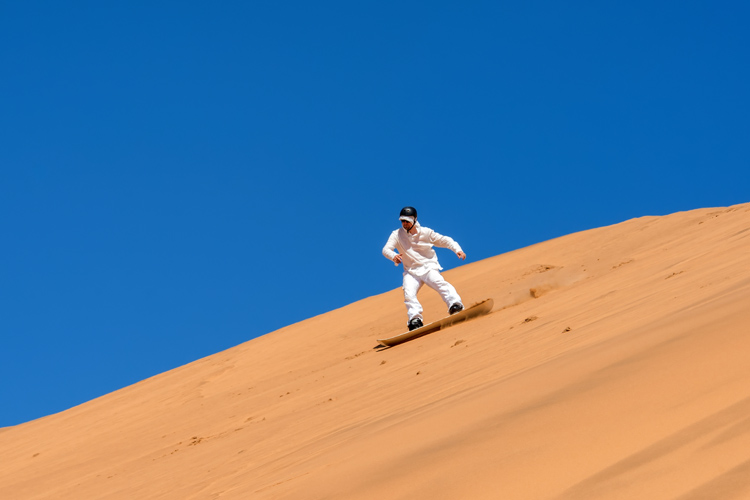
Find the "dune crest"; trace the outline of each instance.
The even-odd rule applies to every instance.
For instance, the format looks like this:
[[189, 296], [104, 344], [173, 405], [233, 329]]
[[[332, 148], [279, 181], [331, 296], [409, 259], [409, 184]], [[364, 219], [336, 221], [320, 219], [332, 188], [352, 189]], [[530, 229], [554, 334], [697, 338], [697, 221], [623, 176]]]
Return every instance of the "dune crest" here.
[[[446, 275], [468, 303], [492, 296], [496, 303], [492, 313], [389, 349], [378, 348], [376, 339], [399, 334], [406, 322], [399, 288], [285, 328], [54, 415], [0, 431], [0, 498], [27, 499], [246, 499], [515, 499], [750, 498], [750, 203], [639, 219], [572, 234], [448, 271]], [[421, 291], [427, 322], [442, 317], [445, 308], [436, 293]]]

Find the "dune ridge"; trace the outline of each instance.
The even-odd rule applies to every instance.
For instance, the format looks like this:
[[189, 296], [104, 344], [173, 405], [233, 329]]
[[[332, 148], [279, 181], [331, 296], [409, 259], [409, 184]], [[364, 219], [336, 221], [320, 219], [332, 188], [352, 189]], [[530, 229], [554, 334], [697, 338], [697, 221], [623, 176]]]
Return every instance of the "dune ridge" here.
[[[469, 303], [493, 296], [496, 305], [490, 314], [390, 349], [380, 348], [375, 339], [401, 332], [406, 321], [399, 288], [281, 329], [54, 415], [2, 430], [0, 439], [0, 499], [200, 499], [204, 498], [313, 499], [595, 499], [750, 498], [750, 204], [635, 219], [562, 237], [447, 271], [446, 275]], [[420, 292], [428, 322], [443, 316], [445, 307], [433, 291]]]

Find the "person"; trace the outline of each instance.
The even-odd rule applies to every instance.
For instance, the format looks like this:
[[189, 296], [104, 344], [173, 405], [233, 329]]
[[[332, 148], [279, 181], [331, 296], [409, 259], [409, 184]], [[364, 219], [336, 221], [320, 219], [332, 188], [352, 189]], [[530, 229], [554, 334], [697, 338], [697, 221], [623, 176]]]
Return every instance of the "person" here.
[[425, 284], [439, 293], [449, 309], [449, 314], [455, 314], [464, 308], [460, 297], [453, 286], [445, 280], [440, 272], [442, 268], [439, 263], [433, 246], [451, 249], [463, 261], [466, 256], [459, 244], [451, 238], [440, 234], [427, 227], [421, 226], [417, 220], [417, 210], [413, 207], [404, 207], [401, 211], [399, 217], [402, 227], [392, 232], [382, 251], [383, 255], [396, 265], [403, 264], [403, 290], [408, 319], [408, 327], [410, 331], [423, 326], [422, 307], [417, 298], [417, 293]]

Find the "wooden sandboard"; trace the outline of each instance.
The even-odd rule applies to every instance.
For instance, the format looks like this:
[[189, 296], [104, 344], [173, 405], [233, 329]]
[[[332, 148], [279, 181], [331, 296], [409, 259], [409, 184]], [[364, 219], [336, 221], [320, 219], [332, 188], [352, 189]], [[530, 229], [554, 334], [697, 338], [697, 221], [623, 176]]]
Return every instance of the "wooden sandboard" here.
[[384, 346], [389, 347], [432, 333], [448, 327], [452, 325], [490, 312], [494, 304], [493, 299], [489, 298], [470, 306], [459, 312], [418, 328], [387, 339], [378, 339], [379, 343]]

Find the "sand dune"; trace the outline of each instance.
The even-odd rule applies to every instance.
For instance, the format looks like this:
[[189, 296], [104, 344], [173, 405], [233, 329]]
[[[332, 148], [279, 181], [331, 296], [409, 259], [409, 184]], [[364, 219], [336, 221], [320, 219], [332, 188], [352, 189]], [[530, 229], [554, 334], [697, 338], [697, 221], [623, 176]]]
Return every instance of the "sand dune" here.
[[[404, 328], [405, 315], [399, 288], [315, 317], [57, 414], [0, 432], [0, 498], [7, 499], [608, 499], [750, 499], [750, 203], [727, 208], [695, 210], [662, 217], [645, 217], [552, 240], [449, 271], [446, 275], [469, 303], [493, 296], [495, 309], [487, 315], [390, 349], [379, 348], [376, 339], [394, 335]], [[436, 293], [421, 291], [427, 322], [439, 318], [445, 309]]]

